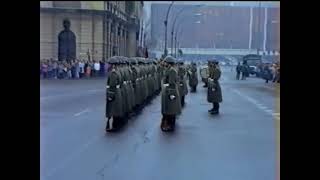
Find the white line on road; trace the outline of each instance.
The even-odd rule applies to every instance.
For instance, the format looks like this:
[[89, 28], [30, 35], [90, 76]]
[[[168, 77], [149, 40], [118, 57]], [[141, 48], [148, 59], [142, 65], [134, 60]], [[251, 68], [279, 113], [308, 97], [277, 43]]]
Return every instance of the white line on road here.
[[89, 110], [91, 109], [87, 108], [82, 111], [75, 114], [74, 115], [74, 116], [78, 116], [84, 113], [89, 112], [91, 111]]
[[245, 95], [240, 92], [240, 91], [233, 89], [234, 92], [240, 96], [244, 98], [248, 101], [252, 103], [258, 108], [268, 114], [273, 116], [278, 120], [280, 120], [280, 113], [273, 113], [273, 110], [271, 110], [267, 108], [261, 104], [257, 102], [257, 101], [252, 98]]

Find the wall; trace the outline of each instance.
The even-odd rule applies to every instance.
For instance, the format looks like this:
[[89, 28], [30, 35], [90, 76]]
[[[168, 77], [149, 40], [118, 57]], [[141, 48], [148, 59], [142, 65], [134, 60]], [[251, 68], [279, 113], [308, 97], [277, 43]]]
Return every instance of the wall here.
[[90, 48], [90, 51], [94, 52], [93, 57], [98, 60], [102, 59], [103, 36], [103, 32], [102, 23], [103, 17], [98, 15], [93, 15], [70, 13], [47, 13], [41, 12], [40, 15], [40, 58], [57, 58], [58, 52], [58, 35], [63, 28], [62, 21], [63, 23], [63, 19], [68, 18], [71, 22], [71, 30], [75, 33], [77, 46], [76, 51], [78, 59], [81, 53], [86, 53]]

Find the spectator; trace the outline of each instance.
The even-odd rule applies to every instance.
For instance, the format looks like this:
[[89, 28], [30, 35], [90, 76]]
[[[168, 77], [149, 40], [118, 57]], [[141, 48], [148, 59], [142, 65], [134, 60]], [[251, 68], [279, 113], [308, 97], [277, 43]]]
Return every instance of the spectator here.
[[75, 62], [73, 59], [70, 63], [71, 73], [71, 77], [74, 78], [75, 78]]
[[49, 79], [53, 77], [53, 65], [51, 60], [49, 60], [47, 61], [48, 67], [48, 77]]
[[47, 78], [48, 74], [48, 67], [45, 61], [44, 63], [43, 61], [42, 66], [42, 76], [45, 80]]
[[264, 72], [263, 75], [264, 73], [264, 78], [266, 81], [264, 82], [268, 83], [268, 81], [272, 79], [272, 73], [270, 68], [267, 64], [264, 68]]
[[56, 60], [53, 60], [53, 78], [56, 79], [57, 79], [58, 71], [58, 65]]
[[85, 76], [87, 74], [87, 70], [88, 66], [89, 66], [88, 61], [85, 61], [84, 70]]
[[94, 76], [97, 77], [98, 77], [98, 75], [100, 71], [100, 63], [96, 61], [94, 61]]
[[104, 77], [105, 75], [105, 65], [104, 61], [100, 61], [100, 76]]
[[75, 63], [75, 78], [78, 79], [79, 79], [80, 68], [79, 65], [79, 60], [76, 60]]
[[88, 79], [91, 75], [91, 65], [89, 61], [87, 64], [86, 72], [86, 76]]
[[63, 79], [64, 77], [64, 67], [62, 63], [60, 61], [58, 64], [58, 77], [59, 79]]
[[84, 75], [84, 71], [85, 73], [84, 68], [84, 61], [82, 60], [80, 60], [79, 65], [80, 71], [79, 75], [81, 79]]

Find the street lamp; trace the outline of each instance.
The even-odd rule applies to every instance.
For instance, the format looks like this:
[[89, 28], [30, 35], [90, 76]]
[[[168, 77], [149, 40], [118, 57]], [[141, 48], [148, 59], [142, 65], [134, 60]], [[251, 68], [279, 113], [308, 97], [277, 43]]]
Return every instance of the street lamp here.
[[[187, 7], [183, 8], [177, 13], [177, 14], [175, 18], [172, 26], [171, 37], [171, 55], [173, 55], [173, 41], [174, 29], [176, 21], [178, 17]], [[196, 7], [191, 6], [192, 9], [197, 8], [204, 6], [203, 4], [198, 4], [200, 5], [196, 5]], [[175, 41], [175, 57], [176, 55], [176, 40], [177, 42], [176, 38], [177, 40], [176, 35], [177, 37], [177, 32], [176, 30]], [[197, 16], [201, 16], [202, 14], [200, 13], [198, 13], [193, 15]], [[181, 20], [179, 25], [178, 23], [178, 27], [177, 25], [178, 28], [181, 23], [184, 19], [182, 21]]]
[[166, 57], [167, 53], [167, 31], [168, 17], [170, 10], [174, 2], [173, 0], [172, 2], [169, 6], [168, 11], [167, 9], [166, 20], [164, 21], [165, 27], [165, 45], [164, 54]]

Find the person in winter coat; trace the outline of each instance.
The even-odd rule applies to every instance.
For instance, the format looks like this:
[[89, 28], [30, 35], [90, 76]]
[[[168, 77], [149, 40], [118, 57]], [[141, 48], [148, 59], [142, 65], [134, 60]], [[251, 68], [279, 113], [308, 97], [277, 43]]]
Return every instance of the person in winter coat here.
[[162, 114], [161, 127], [162, 131], [171, 131], [175, 129], [176, 114], [177, 115], [181, 113], [181, 104], [179, 94], [178, 86], [179, 82], [178, 73], [176, 69], [174, 66], [176, 59], [171, 56], [167, 56], [164, 61], [168, 64], [167, 70], [165, 72], [163, 79], [163, 84], [164, 88], [162, 89], [161, 102], [161, 110]]
[[223, 102], [222, 101], [222, 93], [219, 81], [221, 75], [221, 71], [218, 65], [218, 62], [213, 60], [211, 60], [211, 62], [209, 66], [209, 70], [208, 87], [207, 100], [208, 102], [213, 104], [213, 108], [208, 111], [209, 113], [214, 114], [219, 114], [219, 103]]

